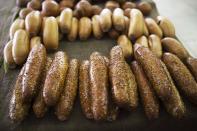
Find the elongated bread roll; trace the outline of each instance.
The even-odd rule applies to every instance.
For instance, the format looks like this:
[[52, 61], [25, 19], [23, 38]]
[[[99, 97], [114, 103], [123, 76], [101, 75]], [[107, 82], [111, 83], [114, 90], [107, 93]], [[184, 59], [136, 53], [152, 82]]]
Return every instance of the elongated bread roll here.
[[136, 44], [134, 51], [136, 60], [139, 62], [146, 74], [148, 79], [157, 95], [161, 100], [163, 103], [166, 109], [173, 117], [180, 118], [184, 116], [185, 114], [185, 107], [183, 102], [179, 94], [167, 69], [164, 63], [158, 58], [147, 48]]
[[47, 112], [48, 108], [44, 101], [43, 92], [44, 84], [46, 77], [48, 71], [51, 65], [52, 61], [53, 60], [49, 57], [47, 57], [47, 59], [46, 66], [45, 66], [43, 71], [40, 86], [39, 84], [40, 89], [38, 94], [33, 103], [33, 108], [34, 114], [35, 114], [37, 118], [41, 118], [44, 117], [45, 113]]
[[24, 65], [19, 74], [16, 81], [13, 91], [10, 102], [9, 107], [9, 115], [10, 119], [14, 122], [20, 122], [24, 120], [28, 113], [28, 112], [30, 105], [29, 103], [23, 103], [22, 98], [22, 78], [24, 74], [25, 66], [26, 65]]
[[46, 48], [46, 49], [51, 50], [51, 49], [53, 50], [58, 48], [59, 42], [59, 34], [58, 25], [57, 21], [55, 17], [48, 17], [44, 20], [43, 25], [44, 25], [43, 32], [43, 41]]
[[108, 72], [106, 64], [103, 56], [102, 56], [97, 52], [95, 52], [91, 54], [90, 59], [90, 73], [89, 71], [90, 77], [91, 94], [92, 102], [92, 108], [93, 116], [95, 120], [104, 120], [107, 118], [108, 104]]
[[41, 44], [39, 45], [34, 47], [31, 51], [28, 57], [26, 64], [26, 68], [25, 68], [23, 77], [22, 82], [22, 94], [23, 102], [31, 102], [31, 101], [36, 94], [38, 89], [38, 85], [40, 84], [41, 76], [41, 75], [46, 63], [46, 51], [45, 47]]
[[68, 59], [66, 53], [61, 51], [58, 51], [55, 55], [55, 57], [47, 74], [44, 86], [43, 93], [44, 100], [48, 107], [49, 106], [53, 106], [57, 103], [59, 99], [64, 86], [65, 79], [68, 67]]
[[89, 70], [90, 64], [88, 60], [86, 60], [82, 62], [80, 66], [79, 75], [79, 92], [80, 102], [82, 110], [86, 117], [86, 118], [91, 119], [93, 118], [92, 108], [92, 104], [91, 91], [90, 85]]
[[136, 78], [137, 83], [142, 104], [143, 104], [145, 113], [149, 120], [150, 119], [155, 119], [159, 117], [159, 102], [154, 91], [149, 82], [143, 70], [137, 61], [133, 61], [131, 64], [132, 69]]
[[64, 121], [62, 120], [67, 120], [70, 115], [73, 108], [73, 107], [77, 93], [78, 85], [78, 75], [79, 67], [79, 63], [77, 59], [72, 59], [71, 61], [70, 59], [68, 71], [66, 76], [65, 85], [65, 86], [61, 95], [60, 99], [57, 104], [56, 107], [56, 112], [55, 112], [59, 120]]
[[129, 66], [124, 59], [123, 51], [121, 47], [120, 46], [117, 46], [113, 47], [110, 53], [110, 61], [109, 74], [110, 80], [112, 87], [112, 94], [115, 102], [118, 106], [123, 107], [129, 107], [130, 109], [134, 109], [137, 107], [138, 103], [137, 84], [136, 86], [135, 78]]
[[166, 65], [172, 77], [176, 84], [178, 89], [194, 103], [197, 104], [197, 84], [194, 78], [190, 72], [187, 68], [181, 61], [178, 57], [173, 54], [169, 53], [164, 53], [162, 59], [163, 61]]

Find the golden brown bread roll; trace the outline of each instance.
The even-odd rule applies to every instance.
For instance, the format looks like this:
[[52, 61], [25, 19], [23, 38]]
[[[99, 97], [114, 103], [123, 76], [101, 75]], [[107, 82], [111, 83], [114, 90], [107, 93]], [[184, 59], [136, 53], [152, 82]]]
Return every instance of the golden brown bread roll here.
[[79, 75], [79, 92], [80, 102], [82, 110], [86, 117], [86, 118], [91, 119], [93, 118], [92, 108], [92, 104], [91, 91], [90, 85], [89, 70], [90, 64], [88, 60], [85, 60], [84, 62], [83, 60], [80, 66]]
[[22, 83], [22, 96], [23, 102], [31, 102], [31, 101], [34, 97], [39, 89], [38, 86], [40, 83], [41, 78], [43, 69], [44, 69], [46, 62], [46, 51], [45, 47], [41, 44], [39, 45], [34, 47], [31, 51], [28, 57], [26, 64], [26, 69], [25, 67]]
[[45, 113], [47, 112], [48, 108], [44, 101], [43, 92], [44, 84], [46, 77], [48, 71], [51, 65], [52, 61], [53, 60], [49, 57], [47, 57], [46, 66], [45, 66], [42, 74], [41, 81], [39, 86], [40, 88], [38, 89], [40, 89], [37, 96], [34, 101], [33, 104], [32, 108], [33, 107], [34, 114], [35, 114], [37, 118], [41, 118], [44, 117]]
[[176, 84], [178, 89], [194, 103], [197, 104], [197, 84], [194, 78], [190, 72], [187, 68], [181, 61], [178, 57], [173, 54], [169, 53], [164, 53], [162, 59], [163, 61], [166, 65], [172, 77]]
[[126, 107], [131, 109], [135, 109], [137, 107], [138, 103], [137, 84], [136, 86], [135, 78], [129, 66], [124, 59], [123, 51], [121, 47], [120, 46], [116, 46], [112, 48], [110, 52], [110, 58], [109, 75], [112, 88], [112, 93], [114, 101], [118, 106], [122, 107]]
[[183, 102], [179, 94], [167, 69], [164, 63], [152, 53], [149, 49], [144, 47], [137, 44], [136, 44], [134, 48], [135, 51], [134, 52], [136, 60], [139, 62], [145, 72], [147, 77], [151, 84], [158, 97], [160, 98], [169, 114], [170, 114], [174, 117], [178, 118], [182, 118], [185, 114], [185, 107]]
[[97, 52], [95, 52], [91, 54], [90, 59], [90, 73], [89, 71], [90, 77], [91, 94], [92, 102], [92, 108], [93, 116], [95, 120], [104, 120], [107, 118], [108, 112], [107, 113], [108, 109], [108, 72], [106, 64], [103, 56], [99, 55], [101, 54]]
[[28, 113], [30, 105], [29, 103], [23, 103], [22, 98], [22, 78], [24, 74], [25, 66], [26, 65], [24, 65], [21, 70], [17, 78], [12, 94], [9, 106], [9, 115], [10, 119], [14, 122], [22, 122], [20, 121], [24, 120]]
[[161, 40], [163, 49], [167, 52], [173, 53], [174, 54], [178, 57], [183, 61], [184, 61], [190, 56], [188, 52], [182, 45], [179, 41], [173, 38], [167, 37]]
[[78, 85], [78, 77], [79, 63], [77, 59], [73, 59], [69, 61], [69, 66], [66, 77], [65, 84], [63, 91], [61, 94], [61, 96], [56, 106], [56, 111], [55, 113], [59, 120], [64, 121], [62, 120], [67, 120], [70, 115], [73, 108], [73, 107], [77, 93]]
[[59, 99], [64, 86], [65, 79], [68, 67], [68, 59], [66, 53], [61, 51], [59, 51], [55, 54], [55, 58], [54, 58], [50, 68], [47, 74], [45, 81], [43, 92], [44, 100], [47, 106], [53, 106], [57, 103]]
[[140, 97], [141, 97], [141, 101], [143, 105], [145, 113], [149, 120], [150, 119], [155, 119], [159, 117], [159, 102], [156, 95], [143, 70], [137, 61], [133, 61], [131, 64], [131, 67], [134, 73], [137, 83], [139, 91]]
[[183, 118], [186, 114], [186, 108], [180, 95], [172, 79], [168, 70], [167, 69], [166, 65], [161, 61], [161, 65], [162, 63], [163, 68], [165, 71], [171, 84], [172, 84], [172, 94], [170, 98], [168, 99], [170, 100], [164, 101], [163, 102], [163, 103], [168, 113], [172, 115], [174, 117], [179, 119]]
[[136, 44], [134, 48], [134, 52], [135, 58], [140, 64], [145, 72], [149, 80], [153, 87], [160, 99], [164, 100], [168, 100], [171, 95], [172, 91], [171, 86], [173, 85], [171, 85], [164, 69], [160, 61], [149, 49], [142, 46], [138, 44]]

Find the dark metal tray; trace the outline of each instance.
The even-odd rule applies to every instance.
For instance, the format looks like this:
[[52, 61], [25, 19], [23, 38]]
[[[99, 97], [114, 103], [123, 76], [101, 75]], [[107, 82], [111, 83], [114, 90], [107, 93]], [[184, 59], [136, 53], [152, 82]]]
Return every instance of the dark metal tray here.
[[[8, 108], [10, 97], [15, 81], [20, 69], [10, 70], [5, 74], [2, 64], [0, 66], [0, 130], [12, 130], [10, 129], [18, 130], [22, 130], [29, 131], [33, 130], [48, 131], [53, 130], [57, 131], [62, 130], [71, 130], [75, 131], [82, 130], [87, 131], [91, 130], [98, 131], [110, 130], [114, 131], [125, 130], [145, 130], [150, 130], [155, 131], [159, 130], [162, 131], [177, 130], [181, 131], [186, 130], [190, 131], [193, 130], [197, 130], [197, 108], [184, 99], [187, 109], [187, 113], [186, 117], [180, 120], [174, 119], [166, 112], [162, 106], [160, 108], [160, 115], [158, 119], [151, 121], [147, 119], [143, 111], [142, 105], [139, 106], [136, 111], [132, 112], [121, 111], [119, 116], [117, 120], [112, 122], [97, 122], [86, 119], [82, 113], [81, 108], [79, 102], [79, 98], [77, 98], [74, 108], [69, 120], [62, 122], [57, 119], [54, 113], [54, 110], [52, 109], [41, 119], [37, 119], [31, 110], [28, 116], [22, 123], [18, 124], [12, 124], [8, 116]], [[61, 41], [60, 46], [58, 50], [62, 50], [66, 51], [70, 58], [76, 58], [82, 60], [89, 59], [90, 54], [94, 51], [98, 51], [107, 56], [108, 56], [110, 50], [115, 44], [116, 46], [116, 41], [109, 38], [106, 35], [103, 39], [99, 40], [92, 38], [86, 41], [82, 41], [78, 40], [75, 42], [69, 42], [65, 40]], [[9, 22], [3, 24], [2, 22], [6, 22], [6, 20], [0, 22], [5, 30], [1, 31], [0, 38], [1, 42], [6, 42], [10, 24], [15, 17], [16, 16], [12, 14], [15, 13], [19, 10], [15, 7], [15, 3], [12, 1], [5, 1], [5, 4], [9, 5], [8, 9], [14, 8], [10, 12], [8, 11], [4, 16]], [[150, 16], [154, 18], [159, 14], [155, 5], [151, 0], [154, 8]], [[0, 55], [2, 53], [3, 46], [1, 45]], [[2, 14], [1, 9], [0, 12]]]

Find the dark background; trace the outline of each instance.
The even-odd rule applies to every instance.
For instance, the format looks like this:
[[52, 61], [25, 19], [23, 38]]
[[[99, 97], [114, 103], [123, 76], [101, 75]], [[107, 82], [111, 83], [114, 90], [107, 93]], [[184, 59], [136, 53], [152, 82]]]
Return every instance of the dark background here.
[[[19, 68], [15, 70], [9, 70], [5, 75], [3, 68], [2, 63], [0, 63], [0, 130], [9, 130], [11, 129], [29, 131], [34, 131], [41, 130], [39, 131], [62, 130], [71, 130], [75, 131], [82, 130], [86, 131], [90, 130], [107, 131], [111, 130], [114, 131], [118, 130], [124, 131], [128, 130], [137, 131], [145, 131], [149, 130], [154, 131], [197, 131], [197, 107], [191, 104], [186, 100], [184, 99], [187, 109], [187, 113], [186, 117], [181, 120], [177, 120], [168, 115], [161, 105], [160, 118], [153, 121], [148, 121], [144, 114], [143, 109], [140, 104], [139, 108], [134, 112], [130, 113], [123, 111], [117, 121], [111, 122], [104, 122], [96, 123], [96, 122], [87, 120], [82, 113], [81, 110], [78, 98], [74, 108], [73, 113], [68, 121], [62, 122], [58, 121], [52, 108], [43, 119], [37, 119], [31, 111], [30, 114], [21, 124], [12, 124], [8, 118], [8, 106], [11, 92], [17, 75], [19, 71]], [[175, 1], [169, 0], [155, 0], [159, 10], [160, 14], [169, 17], [175, 25], [178, 38], [180, 39], [186, 48], [190, 51], [193, 56], [197, 57], [197, 23], [196, 25], [197, 17], [197, 2], [194, 0], [186, 0], [188, 1], [180, 0]], [[79, 41], [72, 43], [65, 41], [61, 42], [59, 50], [64, 50], [68, 53], [71, 58], [88, 59], [88, 56], [94, 51], [99, 51], [108, 57], [109, 49], [116, 44], [114, 40], [110, 40], [107, 36], [105, 39], [99, 40], [91, 39], [87, 41], [83, 42]], [[14, 18], [14, 14], [18, 13], [17, 12], [17, 8], [15, 6], [15, 0], [0, 0], [0, 57], [1, 59], [4, 44], [7, 42], [8, 38], [9, 28]], [[155, 8], [151, 16], [155, 16], [157, 14], [156, 10]]]

